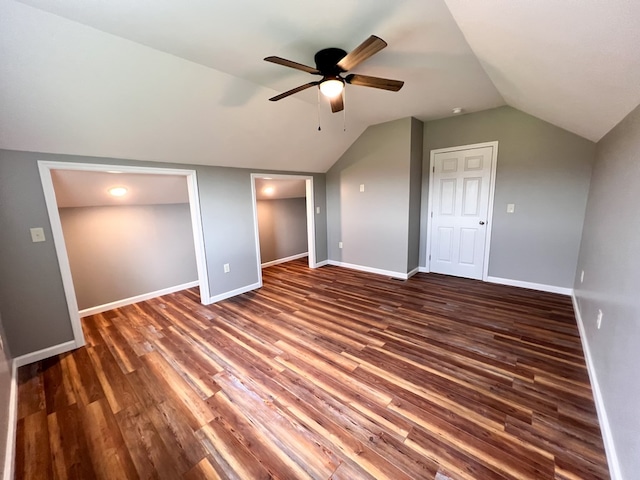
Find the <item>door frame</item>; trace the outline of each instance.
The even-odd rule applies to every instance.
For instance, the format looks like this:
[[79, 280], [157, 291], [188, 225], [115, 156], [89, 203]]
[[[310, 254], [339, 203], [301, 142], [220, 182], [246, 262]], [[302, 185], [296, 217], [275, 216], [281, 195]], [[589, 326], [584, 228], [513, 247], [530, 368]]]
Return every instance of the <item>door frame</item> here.
[[260, 286], [262, 286], [262, 265], [260, 251], [260, 245], [259, 230], [257, 208], [257, 200], [255, 184], [255, 180], [260, 178], [278, 180], [305, 180], [305, 186], [306, 209], [307, 225], [308, 264], [310, 268], [317, 268], [316, 255], [315, 228], [315, 206], [313, 176], [308, 175], [256, 173], [251, 173], [251, 181], [254, 221], [254, 227], [256, 242], [256, 252], [259, 281]]
[[431, 238], [432, 228], [433, 187], [435, 164], [435, 155], [439, 153], [444, 153], [488, 147], [492, 147], [492, 164], [490, 178], [487, 223], [482, 280], [486, 282], [488, 278], [490, 248], [492, 232], [495, 189], [498, 153], [498, 141], [486, 142], [431, 150], [430, 155], [429, 178], [428, 203], [427, 210], [427, 226], [426, 251], [425, 255], [426, 263], [425, 273], [430, 273]]
[[196, 171], [187, 169], [181, 169], [129, 166], [114, 164], [95, 164], [39, 160], [38, 165], [55, 248], [60, 270], [76, 348], [86, 344], [81, 324], [81, 320], [66, 247], [51, 174], [51, 170], [74, 170], [100, 172], [137, 173], [164, 175], [184, 176], [187, 182], [190, 209], [201, 303], [205, 305], [209, 303], [210, 289], [207, 270], [203, 231]]

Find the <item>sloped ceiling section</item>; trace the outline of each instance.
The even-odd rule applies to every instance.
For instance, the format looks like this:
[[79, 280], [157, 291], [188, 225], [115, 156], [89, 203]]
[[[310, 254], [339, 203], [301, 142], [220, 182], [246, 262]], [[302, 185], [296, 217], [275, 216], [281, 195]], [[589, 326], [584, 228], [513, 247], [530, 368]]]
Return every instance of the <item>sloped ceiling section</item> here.
[[173, 56], [18, 3], [3, 1], [0, 16], [2, 51], [0, 147], [11, 149], [171, 162], [318, 171], [325, 171], [365, 128], [355, 118], [351, 121], [347, 132], [342, 132], [342, 126], [325, 121], [323, 132], [318, 133], [316, 112], [305, 103], [296, 100], [277, 104], [265, 101], [274, 93], [268, 89], [219, 71]]
[[[291, 0], [215, 2], [182, 2], [177, 0], [88, 2], [79, 0], [0, 0], [0, 38], [2, 49], [0, 148], [177, 162], [303, 171], [326, 171], [369, 125], [414, 115], [422, 120], [447, 116], [458, 105], [472, 112], [505, 104], [477, 60], [442, 0], [383, 2], [376, 0], [326, 0], [320, 3]], [[317, 50], [331, 46], [351, 50], [371, 34], [380, 35], [390, 46], [357, 68], [357, 73], [405, 80], [405, 87], [397, 93], [355, 86], [347, 87], [346, 119], [340, 114], [331, 114], [325, 100], [320, 109], [322, 132], [318, 132], [317, 94], [314, 88], [274, 104], [268, 98], [317, 77], [262, 61], [265, 56], [277, 55], [310, 65]]]
[[471, 47], [494, 84], [509, 105], [594, 141], [598, 141], [640, 103], [640, 2], [624, 0], [565, 2], [554, 0], [486, 0], [475, 2], [467, 0], [445, 0], [449, 8]]
[[[85, 171], [75, 170], [62, 170], [56, 169], [51, 172], [58, 208], [106, 206], [170, 204], [181, 203], [189, 203], [187, 182], [184, 176], [144, 174], [134, 173]], [[109, 194], [109, 190], [114, 187], [123, 187], [127, 189], [126, 195], [116, 197]]]
[[[507, 104], [597, 142], [640, 102], [640, 65], [636, 48], [640, 43], [640, 2], [621, 0], [571, 2], [515, 0], [400, 0], [392, 2], [377, 0], [270, 1], [188, 2], [177, 0], [0, 0], [0, 148], [172, 162], [316, 172], [325, 172], [369, 125], [411, 116], [424, 121], [449, 116], [454, 106], [472, 112]], [[405, 87], [398, 93], [348, 85], [345, 114], [332, 114], [324, 98], [318, 110], [318, 91], [312, 88], [276, 103], [267, 98], [318, 77], [262, 61], [272, 54], [312, 65], [314, 53], [325, 47], [339, 47], [349, 51], [373, 33], [383, 38], [390, 46], [357, 67], [356, 73], [405, 80]]]

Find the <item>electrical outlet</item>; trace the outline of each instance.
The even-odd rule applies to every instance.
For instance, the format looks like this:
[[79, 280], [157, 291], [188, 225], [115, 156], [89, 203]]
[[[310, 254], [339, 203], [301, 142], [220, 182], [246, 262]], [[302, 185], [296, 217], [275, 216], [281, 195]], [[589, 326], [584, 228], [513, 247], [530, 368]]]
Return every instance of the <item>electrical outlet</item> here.
[[597, 329], [600, 329], [601, 327], [603, 317], [603, 313], [602, 310], [599, 309], [598, 311], [597, 320]]
[[584, 275], [585, 273], [583, 269], [581, 272], [580, 279], [580, 283], [583, 283], [584, 279]]
[[514, 213], [515, 211], [515, 204], [511, 203], [509, 204], [507, 204], [507, 213]]
[[339, 243], [338, 245], [341, 250], [343, 247], [343, 242], [339, 242]]
[[227, 263], [223, 265], [224, 274], [225, 273], [229, 273], [230, 271], [230, 265]]
[[42, 242], [46, 241], [44, 233], [43, 228], [37, 227], [39, 228], [31, 228], [30, 230], [32, 242], [36, 243], [37, 242]]

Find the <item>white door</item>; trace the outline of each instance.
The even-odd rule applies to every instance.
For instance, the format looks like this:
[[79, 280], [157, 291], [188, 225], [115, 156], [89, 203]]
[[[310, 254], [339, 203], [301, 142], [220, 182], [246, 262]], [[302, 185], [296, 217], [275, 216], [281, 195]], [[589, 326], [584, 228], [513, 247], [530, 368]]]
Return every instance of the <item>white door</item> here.
[[434, 153], [432, 163], [432, 182], [431, 237], [429, 259], [431, 272], [476, 279], [483, 279], [485, 249], [487, 238], [487, 228], [494, 147], [487, 146], [465, 150]]

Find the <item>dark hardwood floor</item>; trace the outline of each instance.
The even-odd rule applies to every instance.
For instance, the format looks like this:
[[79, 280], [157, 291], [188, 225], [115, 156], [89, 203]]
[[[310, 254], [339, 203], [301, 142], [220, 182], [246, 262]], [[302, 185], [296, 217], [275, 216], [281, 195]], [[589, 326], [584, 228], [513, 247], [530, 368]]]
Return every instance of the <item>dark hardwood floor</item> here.
[[207, 307], [201, 306], [195, 288], [83, 319], [88, 346], [20, 369], [16, 465], [16, 479], [64, 478], [269, 479], [530, 479], [609, 479], [603, 446], [571, 302], [568, 297], [436, 275], [419, 274], [405, 282], [333, 267], [309, 270], [304, 259], [264, 270], [264, 288]]

